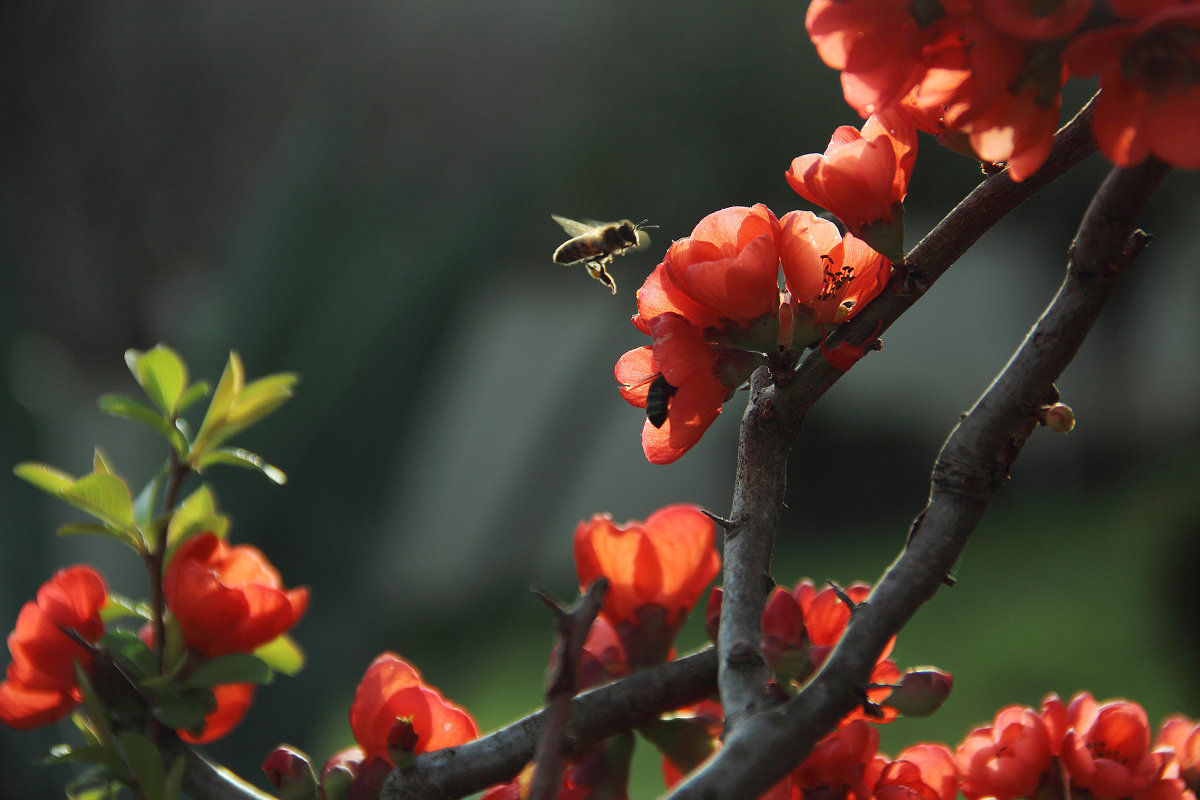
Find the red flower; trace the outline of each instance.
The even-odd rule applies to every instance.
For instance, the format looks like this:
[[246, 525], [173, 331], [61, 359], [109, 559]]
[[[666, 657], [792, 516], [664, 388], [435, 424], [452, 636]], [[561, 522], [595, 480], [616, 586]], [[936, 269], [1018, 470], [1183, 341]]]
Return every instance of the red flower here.
[[178, 548], [165, 572], [163, 585], [166, 602], [181, 627], [186, 644], [212, 657], [235, 652], [250, 652], [292, 628], [306, 610], [309, 596], [306, 588], [285, 590], [278, 572], [258, 549], [248, 545], [232, 546], [212, 533], [205, 532], [188, 540]]
[[805, 24], [810, 37], [824, 63], [842, 73], [841, 81], [846, 101], [864, 118], [891, 105], [904, 95], [924, 68], [921, 58], [923, 44], [926, 37], [905, 0], [813, 0], [807, 11]]
[[752, 207], [730, 207], [709, 214], [697, 224], [690, 235], [673, 243], [662, 262], [648, 278], [637, 294], [638, 312], [633, 324], [649, 335], [649, 323], [661, 313], [676, 312], [701, 330], [711, 326], [727, 327], [731, 323], [746, 328], [764, 318], [773, 319], [777, 314], [779, 303], [779, 257], [775, 245], [780, 224], [773, 213], [761, 203]]
[[635, 669], [665, 660], [675, 634], [698, 599], [720, 569], [720, 558], [714, 546], [716, 524], [696, 506], [678, 504], [658, 510], [643, 522], [631, 521], [616, 526], [609, 514], [599, 514], [577, 526], [574, 541], [575, 562], [580, 585], [583, 590], [601, 576], [610, 581], [601, 612], [617, 629], [631, 667]]
[[[706, 343], [687, 320], [675, 313], [663, 313], [647, 324], [655, 344], [628, 351], [618, 361], [614, 372], [623, 397], [635, 407], [646, 408], [653, 383], [660, 378], [668, 384], [664, 391], [666, 407], [665, 421], [658, 426], [648, 417], [643, 426], [642, 439], [643, 450], [650, 463], [665, 464], [675, 461], [694, 446], [720, 413], [722, 404], [745, 379], [740, 371], [728, 381], [735, 381], [727, 386], [717, 374], [723, 351]], [[735, 360], [733, 353], [727, 353], [723, 364]]]
[[1039, 0], [981, 0], [982, 9], [988, 22], [1005, 33], [1014, 37], [1038, 41], [1047, 41], [1064, 38], [1077, 30], [1091, 11], [1093, 0], [1060, 0], [1050, 3]]
[[[792, 211], [781, 219], [781, 264], [793, 302], [812, 310], [812, 323], [818, 326], [834, 325], [849, 320], [870, 301], [881, 293], [890, 276], [891, 261], [851, 234], [841, 237], [835, 225], [806, 211]], [[795, 334], [804, 344], [812, 343]]]
[[1189, 719], [1179, 716], [1172, 716], [1165, 721], [1155, 742], [1155, 750], [1168, 748], [1174, 752], [1181, 777], [1194, 794], [1200, 786], [1200, 725]]
[[393, 763], [388, 754], [388, 737], [394, 725], [400, 721], [407, 721], [416, 737], [415, 745], [409, 749], [413, 755], [463, 744], [478, 737], [477, 727], [469, 713], [444, 698], [438, 690], [424, 683], [418, 671], [394, 653], [386, 652], [376, 658], [368, 668], [357, 688], [350, 712], [350, 724], [356, 742], [367, 760], [378, 758]]
[[1093, 128], [1099, 148], [1109, 160], [1121, 167], [1135, 166], [1151, 154], [1165, 162], [1186, 169], [1200, 168], [1200, 82], [1195, 78], [1200, 72], [1200, 5], [1160, 2], [1120, 3], [1116, 10], [1137, 21], [1084, 34], [1068, 46], [1064, 57], [1072, 73], [1086, 75], [1100, 73], [1101, 92], [1094, 109]]
[[918, 744], [906, 749], [893, 761], [887, 765], [875, 783], [874, 792], [876, 800], [953, 800], [957, 797], [959, 780], [954, 756], [944, 744]]
[[835, 214], [851, 232], [870, 241], [876, 248], [897, 261], [903, 257], [903, 203], [917, 154], [916, 130], [909, 114], [897, 105], [886, 111], [871, 116], [860, 131], [850, 126], [842, 126], [836, 129], [824, 154], [809, 154], [795, 158], [785, 176], [790, 186], [803, 197]]
[[604, 615], [599, 615], [590, 628], [582, 649], [579, 676], [580, 689], [597, 685], [613, 679], [625, 676], [630, 672], [624, 649], [616, 630]]
[[860, 719], [852, 722], [822, 739], [805, 760], [791, 773], [794, 783], [804, 794], [806, 790], [824, 789], [822, 796], [845, 798], [852, 794], [858, 800], [868, 800], [871, 796], [870, 787], [874, 782], [872, 774], [878, 746], [879, 733], [877, 729]]
[[104, 633], [104, 627], [98, 611], [107, 603], [106, 587], [100, 575], [92, 567], [77, 565], [57, 572], [39, 589], [35, 600], [27, 602], [20, 611], [13, 631], [7, 639], [13, 659], [7, 670], [7, 679], [0, 684], [0, 722], [17, 729], [28, 729], [51, 723], [67, 715], [82, 699], [76, 680], [74, 666], [76, 661], [86, 670], [93, 664], [89, 650], [63, 631], [70, 630], [87, 642], [97, 642]]
[[223, 737], [233, 730], [240, 723], [253, 700], [255, 685], [250, 683], [218, 685], [212, 688], [217, 704], [215, 709], [204, 717], [204, 729], [198, 734], [194, 735], [184, 730], [176, 731], [182, 740], [196, 744], [202, 744], [214, 741]]
[[1041, 716], [1032, 709], [1009, 705], [998, 712], [992, 725], [973, 730], [957, 748], [956, 759], [962, 779], [961, 792], [969, 800], [986, 797], [1007, 800], [1032, 796], [1050, 766], [1052, 756], [1050, 730]]
[[1070, 727], [1062, 741], [1062, 760], [1074, 784], [1087, 790], [1095, 800], [1114, 800], [1131, 797], [1147, 789], [1158, 776], [1161, 760], [1150, 752], [1150, 728], [1145, 712], [1139, 705], [1126, 701], [1110, 701], [1100, 706], [1087, 692], [1081, 692], [1073, 698], [1066, 714]]

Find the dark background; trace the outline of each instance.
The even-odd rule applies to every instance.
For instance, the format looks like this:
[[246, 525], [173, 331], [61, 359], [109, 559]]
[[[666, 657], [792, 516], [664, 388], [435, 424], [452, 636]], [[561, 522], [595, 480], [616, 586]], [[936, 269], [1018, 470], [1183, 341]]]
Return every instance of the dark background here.
[[[397, 650], [490, 730], [537, 705], [551, 626], [526, 587], [535, 582], [566, 598], [575, 591], [570, 539], [576, 521], [601, 511], [639, 520], [663, 504], [688, 500], [723, 514], [729, 507], [740, 395], [695, 449], [669, 468], [645, 464], [637, 439], [642, 417], [616, 394], [611, 365], [644, 339], [628, 322], [637, 288], [671, 241], [718, 207], [765, 202], [778, 214], [807, 206], [781, 178], [793, 156], [823, 150], [836, 124], [859, 124], [804, 35], [802, 3], [471, 2], [397, 3], [4, 3], [0, 16], [0, 628], [58, 566], [89, 560], [124, 594], [145, 593], [141, 567], [109, 541], [54, 538], [54, 527], [79, 516], [3, 471], [33, 459], [82, 475], [97, 444], [136, 487], [149, 478], [164, 454], [153, 434], [97, 413], [97, 394], [136, 390], [121, 353], [165, 341], [214, 382], [231, 348], [241, 352], [251, 377], [288, 369], [303, 375], [296, 399], [238, 441], [288, 472], [286, 487], [238, 470], [205, 475], [234, 521], [233, 539], [261, 546], [291, 585], [310, 585], [313, 605], [295, 634], [310, 653], [306, 671], [263, 690], [244, 726], [209, 751], [252, 780], [273, 744], [287, 740], [321, 760], [350, 741], [345, 717], [355, 684], [375, 653]], [[1174, 174], [1147, 209], [1144, 226], [1157, 236], [1060, 385], [1080, 424], [1070, 436], [1036, 435], [961, 563], [957, 588], [942, 592], [899, 639], [900, 664], [935, 663], [956, 673], [955, 696], [934, 721], [901, 721], [884, 733], [890, 752], [923, 737], [957, 741], [1004, 703], [1038, 703], [1047, 691], [1124, 695], [1145, 703], [1155, 721], [1170, 709], [1200, 714], [1196, 628], [1200, 469], [1196, 175]], [[949, 429], [1000, 368], [1057, 287], [1076, 223], [1108, 166], [1095, 156], [1000, 223], [816, 407], [792, 456], [788, 508], [775, 571], [778, 581], [875, 579], [898, 550], [927, 492], [928, 468]], [[548, 257], [563, 238], [548, 215], [652, 221], [655, 246], [615, 262], [618, 296]], [[982, 178], [976, 165], [923, 139], [908, 204], [909, 247]], [[62, 731], [0, 732], [0, 795], [55, 797], [69, 772], [28, 766]]]

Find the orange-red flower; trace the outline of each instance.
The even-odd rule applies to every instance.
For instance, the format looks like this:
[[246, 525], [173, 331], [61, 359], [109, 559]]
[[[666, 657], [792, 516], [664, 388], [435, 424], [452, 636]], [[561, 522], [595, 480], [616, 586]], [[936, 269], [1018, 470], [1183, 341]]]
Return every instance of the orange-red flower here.
[[958, 770], [962, 777], [961, 792], [969, 800], [986, 797], [1005, 800], [1032, 796], [1050, 767], [1052, 755], [1050, 730], [1041, 716], [1033, 709], [1009, 705], [996, 714], [992, 725], [975, 729], [965, 738], [956, 751]]
[[776, 318], [779, 305], [779, 257], [776, 245], [780, 222], [762, 203], [751, 207], [729, 207], [709, 214], [698, 223], [689, 236], [672, 243], [663, 261], [648, 278], [637, 294], [638, 310], [633, 323], [644, 333], [650, 334], [649, 323], [660, 314], [674, 311], [701, 330], [710, 327], [748, 329], [765, 319], [769, 322]]
[[869, 241], [875, 248], [894, 260], [903, 258], [903, 201], [906, 195], [917, 153], [916, 129], [908, 113], [897, 104], [885, 111], [871, 116], [860, 130], [850, 126], [842, 126], [836, 129], [824, 154], [808, 154], [795, 158], [785, 174], [786, 180], [798, 194], [835, 214], [852, 233]]
[[664, 381], [666, 385], [657, 387], [661, 393], [655, 402], [666, 403], [665, 419], [652, 420], [649, 414], [643, 426], [642, 443], [645, 456], [653, 464], [667, 464], [676, 460], [694, 446], [720, 413], [721, 407], [757, 364], [756, 360], [744, 358], [739, 352], [716, 347], [705, 342], [696, 328], [687, 320], [675, 313], [663, 313], [652, 319], [647, 327], [655, 343], [626, 352], [618, 361], [614, 371], [622, 396], [634, 407], [646, 408], [656, 380]]
[[[810, 311], [808, 315], [797, 315], [800, 320], [808, 316], [811, 323], [819, 328], [848, 321], [869, 302], [881, 293], [891, 274], [891, 261], [851, 233], [842, 238], [834, 224], [806, 211], [792, 211], [781, 219], [781, 264], [792, 303]], [[810, 345], [798, 327], [789, 340]]]
[[886, 761], [877, 757], [879, 734], [877, 729], [860, 718], [833, 732], [820, 741], [809, 755], [791, 774], [795, 786], [804, 794], [805, 790], [823, 789], [822, 797], [848, 798], [852, 795], [857, 800], [871, 800], [870, 789], [883, 764], [876, 764], [877, 759], [886, 764]]
[[1098, 704], [1088, 692], [1081, 692], [1073, 698], [1067, 712], [1068, 730], [1062, 741], [1061, 759], [1073, 783], [1087, 790], [1094, 800], [1116, 800], [1134, 796], [1147, 789], [1158, 776], [1162, 758], [1150, 752], [1151, 737], [1149, 724], [1145, 711], [1136, 703], [1119, 700]]
[[925, 743], [912, 746], [902, 751], [895, 760], [887, 764], [873, 786], [876, 800], [953, 800], [957, 797], [959, 780], [954, 755], [945, 745]]
[[1167, 163], [1186, 169], [1200, 169], [1200, 66], [1200, 5], [1182, 3], [1177, 0], [1113, 3], [1117, 11], [1135, 21], [1087, 33], [1068, 45], [1064, 58], [1072, 73], [1086, 75], [1099, 73], [1101, 89], [1093, 117], [1093, 128], [1098, 145], [1107, 158], [1120, 167], [1135, 166], [1151, 155]]
[[1169, 748], [1174, 753], [1181, 778], [1194, 795], [1200, 788], [1200, 726], [1194, 721], [1177, 715], [1168, 718], [1164, 723], [1154, 743], [1156, 750]]
[[255, 685], [250, 683], [221, 684], [212, 688], [216, 702], [216, 708], [205, 716], [203, 730], [198, 734], [193, 734], [183, 730], [176, 731], [184, 741], [200, 744], [211, 742], [221, 738], [228, 734], [241, 722], [253, 700]]
[[478, 737], [478, 728], [469, 713], [444, 698], [437, 689], [424, 683], [418, 671], [394, 653], [386, 652], [376, 658], [368, 668], [357, 688], [350, 712], [350, 724], [356, 742], [367, 761], [378, 758], [393, 763], [388, 751], [389, 734], [398, 722], [405, 721], [415, 736], [415, 743], [406, 749], [414, 755], [463, 744]]
[[7, 670], [7, 677], [0, 685], [0, 722], [17, 729], [28, 729], [51, 723], [63, 717], [81, 701], [82, 697], [76, 682], [74, 663], [86, 669], [92, 665], [91, 652], [63, 630], [73, 631], [83, 641], [96, 643], [105, 631], [98, 611], [107, 603], [106, 587], [100, 575], [89, 566], [77, 565], [57, 572], [38, 590], [36, 599], [26, 603], [19, 612], [15, 627], [7, 640], [13, 659]]
[[258, 549], [248, 545], [233, 546], [207, 531], [188, 540], [178, 548], [165, 572], [163, 585], [166, 602], [179, 624], [186, 644], [212, 657], [235, 652], [250, 652], [292, 628], [306, 611], [309, 594], [306, 588], [284, 589], [278, 572]]
[[715, 523], [697, 507], [678, 503], [658, 510], [643, 522], [630, 521], [618, 526], [608, 514], [598, 514], [577, 526], [574, 541], [575, 562], [581, 590], [601, 576], [610, 581], [601, 612], [613, 624], [625, 648], [630, 667], [636, 669], [664, 661], [675, 635], [698, 598], [720, 570], [720, 558], [715, 548]]

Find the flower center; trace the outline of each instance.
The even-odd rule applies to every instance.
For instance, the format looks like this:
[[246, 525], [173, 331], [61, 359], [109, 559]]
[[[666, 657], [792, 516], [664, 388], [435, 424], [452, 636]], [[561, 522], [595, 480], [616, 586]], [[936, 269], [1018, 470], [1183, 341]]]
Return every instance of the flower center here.
[[1171, 92], [1178, 93], [1186, 92], [1200, 82], [1200, 31], [1187, 26], [1175, 26], [1153, 30], [1140, 37], [1124, 54], [1121, 61], [1122, 73], [1127, 80], [1147, 92], [1161, 97]]

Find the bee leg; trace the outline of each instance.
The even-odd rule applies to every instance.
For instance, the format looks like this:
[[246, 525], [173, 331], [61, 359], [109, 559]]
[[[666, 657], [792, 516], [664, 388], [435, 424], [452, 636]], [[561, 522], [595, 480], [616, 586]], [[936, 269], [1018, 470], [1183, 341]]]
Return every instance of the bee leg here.
[[615, 281], [607, 271], [605, 267], [605, 262], [601, 261], [590, 260], [585, 262], [585, 267], [589, 275], [593, 278], [609, 288], [614, 296], [617, 291]]

